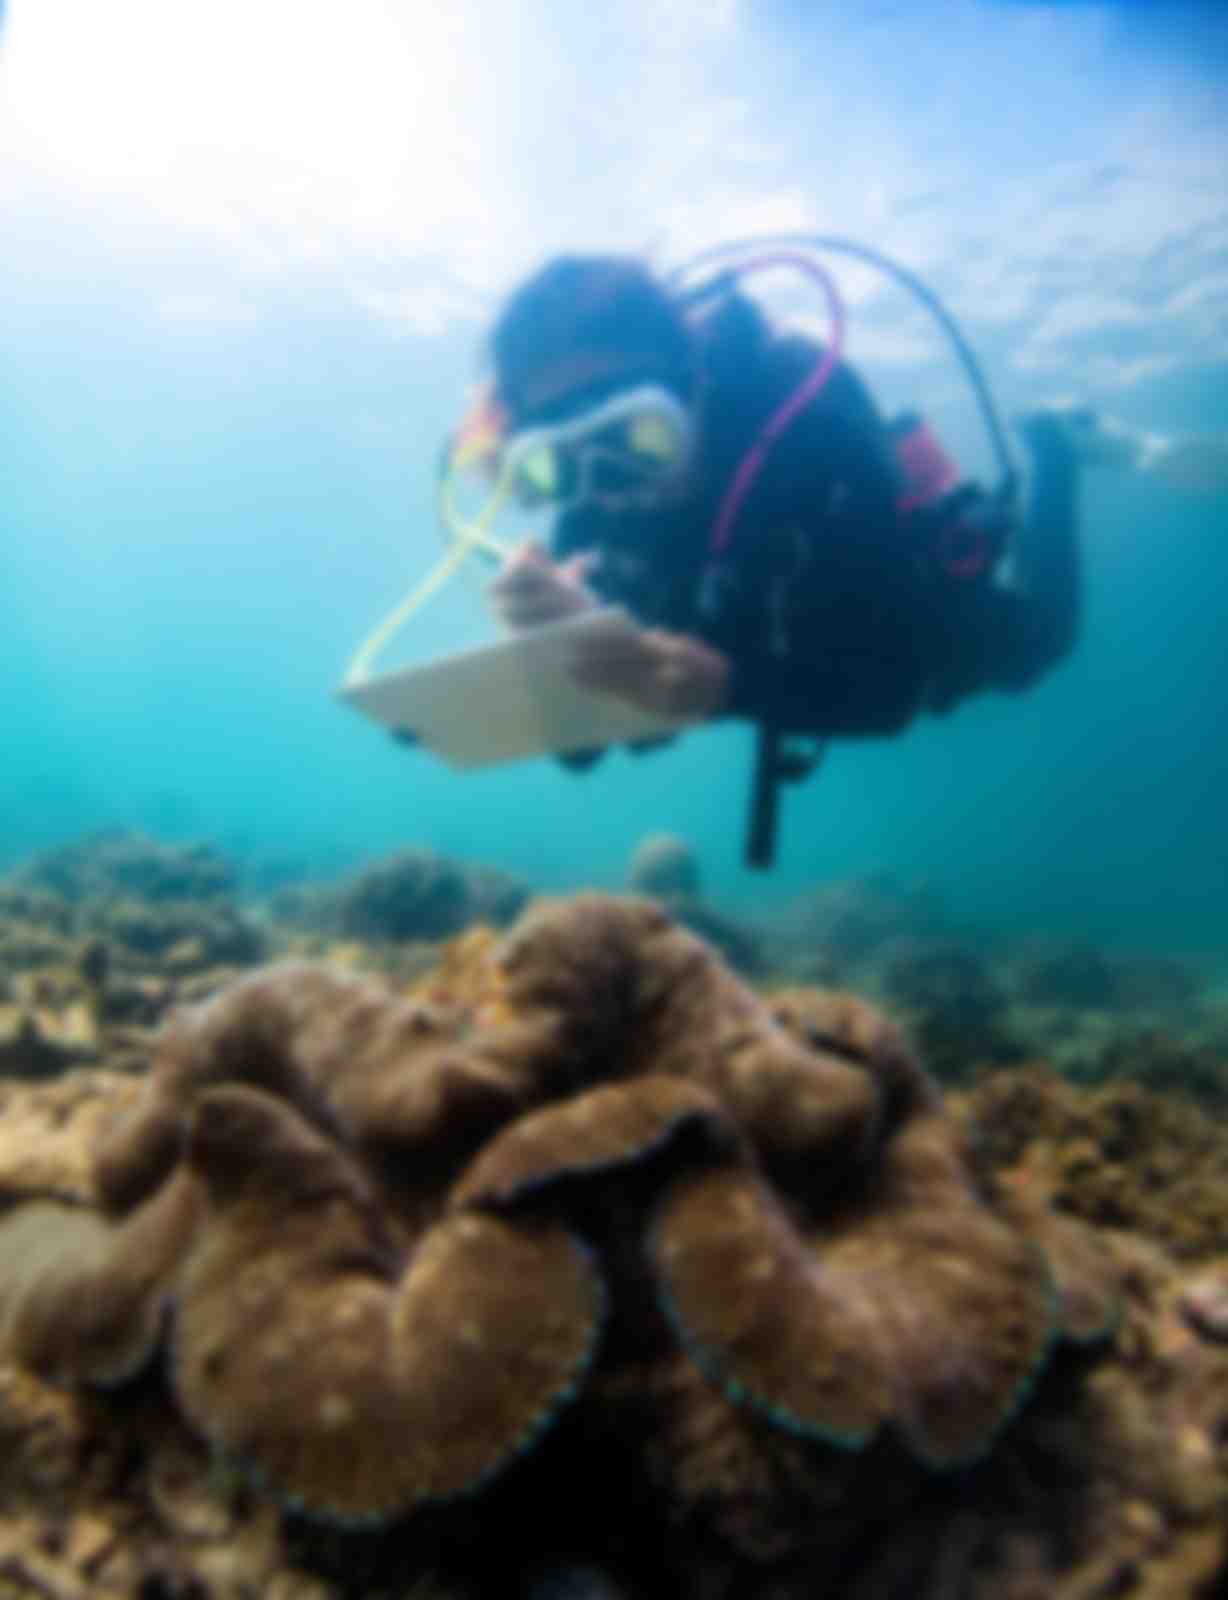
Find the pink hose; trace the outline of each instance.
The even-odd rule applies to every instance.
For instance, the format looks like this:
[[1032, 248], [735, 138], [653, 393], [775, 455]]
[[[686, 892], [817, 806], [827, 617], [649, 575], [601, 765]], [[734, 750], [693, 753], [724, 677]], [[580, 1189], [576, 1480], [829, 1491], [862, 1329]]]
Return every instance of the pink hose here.
[[778, 252], [754, 258], [734, 269], [739, 274], [781, 265], [794, 266], [819, 282], [826, 296], [831, 317], [831, 331], [827, 348], [815, 367], [769, 418], [740, 463], [733, 480], [721, 503], [711, 536], [710, 557], [715, 558], [723, 554], [730, 541], [736, 519], [770, 451], [801, 410], [818, 395], [831, 377], [843, 349], [845, 322], [843, 306], [832, 278], [818, 262], [799, 252]]

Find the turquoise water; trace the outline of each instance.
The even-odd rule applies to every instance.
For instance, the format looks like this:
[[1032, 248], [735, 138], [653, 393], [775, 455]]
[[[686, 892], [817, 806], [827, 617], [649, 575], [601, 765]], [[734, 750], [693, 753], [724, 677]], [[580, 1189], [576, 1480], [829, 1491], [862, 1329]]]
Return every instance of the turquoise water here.
[[[1008, 411], [1071, 392], [1158, 431], [1228, 427], [1228, 124], [1222, 25], [1214, 9], [1175, 7], [1182, 24], [1157, 31], [1114, 8], [951, 5], [937, 30], [908, 7], [678, 6], [660, 26], [649, 5], [617, 4], [600, 23], [552, 5], [459, 8], [449, 29], [389, 6], [266, 8], [258, 24], [222, 4], [175, 36], [153, 6], [116, 3], [101, 23], [64, 4], [15, 0], [4, 36], [6, 247], [0, 257], [0, 667], [7, 734], [0, 769], [0, 869], [38, 848], [107, 825], [217, 842], [253, 875], [334, 872], [386, 850], [418, 844], [519, 872], [546, 888], [617, 884], [639, 837], [666, 828], [695, 841], [716, 898], [755, 907], [820, 881], [876, 870], [933, 883], [959, 915], [1127, 946], [1213, 953], [1223, 949], [1228, 817], [1228, 502], [1102, 473], [1088, 476], [1083, 504], [1087, 615], [1077, 654], [1027, 697], [987, 697], [889, 741], [836, 745], [821, 775], [786, 797], [779, 863], [769, 879], [740, 865], [750, 737], [737, 728], [704, 732], [653, 758], [616, 757], [583, 779], [541, 763], [464, 778], [393, 744], [331, 697], [351, 650], [439, 549], [430, 502], [435, 451], [479, 365], [484, 327], [515, 279], [555, 249], [650, 249], [664, 262], [732, 234], [806, 225], [866, 238], [922, 271], [965, 324]], [[852, 304], [851, 352], [888, 404], [921, 403], [975, 471], [985, 467], [974, 416], [944, 350], [901, 298], [841, 272]], [[460, 581], [407, 631], [399, 659], [422, 659], [483, 636], [480, 590]]]

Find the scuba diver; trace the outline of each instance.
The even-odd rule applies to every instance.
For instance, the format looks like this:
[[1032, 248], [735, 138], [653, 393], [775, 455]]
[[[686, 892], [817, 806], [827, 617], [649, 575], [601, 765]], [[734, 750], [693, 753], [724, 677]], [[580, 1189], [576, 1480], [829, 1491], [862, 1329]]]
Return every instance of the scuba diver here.
[[[803, 338], [776, 336], [752, 301], [734, 284], [691, 314], [639, 264], [611, 257], [553, 261], [511, 297], [494, 330], [495, 403], [520, 502], [556, 510], [551, 554], [531, 543], [509, 558], [491, 591], [496, 613], [510, 627], [535, 626], [599, 601], [623, 603], [645, 626], [626, 655], [580, 660], [576, 672], [591, 685], [656, 709], [708, 716], [730, 715], [821, 736], [897, 733], [922, 709], [945, 710], [978, 688], [1025, 688], [1070, 650], [1078, 609], [1074, 450], [1059, 421], [1037, 416], [1026, 427], [1035, 465], [1030, 513], [1012, 540], [1017, 581], [1009, 588], [993, 580], [1008, 529], [1006, 507], [960, 479], [925, 423], [913, 414], [887, 424], [855, 370]], [[823, 380], [784, 428], [732, 518], [730, 500], [772, 420], [819, 364]]]
[[[488, 512], [507, 496], [553, 516], [549, 547], [532, 541], [505, 555], [489, 594], [498, 618], [512, 630], [540, 627], [604, 604], [624, 607], [640, 626], [617, 638], [577, 636], [573, 673], [582, 684], [669, 717], [750, 720], [760, 734], [746, 856], [759, 867], [773, 860], [779, 784], [813, 771], [828, 738], [897, 734], [922, 712], [944, 713], [981, 690], [1024, 691], [1066, 656], [1076, 640], [1081, 599], [1075, 503], [1081, 462], [1128, 460], [1132, 437], [1084, 411], [1034, 412], [1019, 424], [1032, 461], [1026, 511], [999, 419], [974, 358], [947, 312], [918, 279], [878, 253], [845, 240], [792, 238], [717, 248], [666, 279], [631, 257], [571, 255], [550, 261], [510, 296], [492, 331], [493, 376], [444, 450], [443, 482], [476, 463], [493, 483]], [[919, 414], [884, 419], [862, 379], [842, 357], [844, 318], [837, 289], [811, 247], [831, 248], [868, 260], [908, 286], [940, 321], [967, 372], [1001, 470], [996, 487], [967, 483]], [[831, 317], [826, 343], [775, 329], [743, 286], [747, 275], [780, 265], [804, 272], [823, 290]], [[564, 753], [566, 765], [584, 770], [602, 751]], [[686, 278], [714, 266], [695, 286]]]

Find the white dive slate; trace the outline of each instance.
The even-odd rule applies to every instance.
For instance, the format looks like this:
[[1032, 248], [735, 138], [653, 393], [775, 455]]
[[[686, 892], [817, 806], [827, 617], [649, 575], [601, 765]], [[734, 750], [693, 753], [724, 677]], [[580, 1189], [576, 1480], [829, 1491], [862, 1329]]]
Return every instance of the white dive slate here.
[[620, 699], [587, 689], [573, 680], [569, 670], [578, 637], [588, 633], [613, 640], [634, 633], [637, 626], [621, 607], [601, 607], [560, 622], [513, 635], [494, 643], [365, 680], [347, 682], [336, 691], [342, 700], [394, 731], [411, 735], [457, 769], [473, 769], [501, 762], [658, 736], [686, 726], [694, 720], [643, 711]]

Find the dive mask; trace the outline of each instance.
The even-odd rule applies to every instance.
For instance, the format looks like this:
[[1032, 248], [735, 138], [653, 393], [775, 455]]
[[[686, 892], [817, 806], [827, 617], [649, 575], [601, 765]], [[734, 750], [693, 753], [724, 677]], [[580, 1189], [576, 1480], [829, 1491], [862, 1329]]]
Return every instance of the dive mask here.
[[613, 511], [651, 505], [679, 482], [694, 453], [695, 428], [689, 412], [674, 395], [658, 384], [643, 384], [620, 392], [566, 420], [512, 431], [506, 416], [487, 392], [480, 394], [454, 438], [442, 468], [445, 482], [476, 466], [491, 485], [490, 502], [478, 519], [488, 528], [491, 509], [512, 498], [525, 508], [563, 511], [587, 502]]
[[563, 422], [526, 429], [508, 438], [500, 463], [510, 491], [522, 506], [560, 511], [588, 503], [613, 511], [650, 505], [679, 482], [694, 453], [694, 425], [686, 408], [667, 390], [656, 384], [639, 386], [614, 395], [593, 408]]

